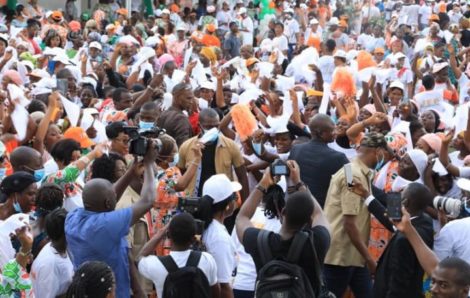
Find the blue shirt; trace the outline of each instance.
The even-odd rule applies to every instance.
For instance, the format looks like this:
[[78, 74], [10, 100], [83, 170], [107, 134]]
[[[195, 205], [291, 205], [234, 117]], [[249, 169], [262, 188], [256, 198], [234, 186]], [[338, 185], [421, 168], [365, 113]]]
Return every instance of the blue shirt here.
[[130, 282], [128, 256], [128, 245], [125, 237], [128, 233], [131, 224], [132, 214], [131, 208], [121, 209], [109, 212], [103, 212], [99, 213], [85, 210], [81, 207], [67, 214], [65, 225], [65, 232], [68, 250], [75, 270], [83, 263], [87, 261], [100, 261], [104, 262], [110, 266], [114, 272], [116, 283], [116, 297], [121, 298], [130, 297]]

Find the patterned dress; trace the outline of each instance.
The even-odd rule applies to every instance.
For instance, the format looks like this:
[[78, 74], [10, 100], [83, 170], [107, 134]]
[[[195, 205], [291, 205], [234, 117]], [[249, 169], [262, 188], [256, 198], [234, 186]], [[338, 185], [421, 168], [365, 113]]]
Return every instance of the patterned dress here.
[[0, 282], [0, 298], [18, 297], [16, 293], [20, 293], [22, 297], [34, 297], [32, 290], [32, 284], [31, 280], [27, 271], [23, 268], [17, 263], [16, 259], [14, 259], [5, 264], [1, 271]]

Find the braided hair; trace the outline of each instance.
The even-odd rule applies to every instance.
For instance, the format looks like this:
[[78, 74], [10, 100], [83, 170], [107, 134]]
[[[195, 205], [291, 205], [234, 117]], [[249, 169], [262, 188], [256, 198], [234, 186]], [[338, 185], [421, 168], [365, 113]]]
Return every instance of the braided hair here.
[[82, 264], [75, 273], [71, 284], [68, 289], [66, 296], [68, 298], [105, 298], [113, 289], [115, 285], [115, 278], [112, 270], [108, 265], [103, 262], [95, 261], [90, 261]]
[[39, 189], [36, 195], [36, 215], [39, 217], [44, 217], [50, 212], [58, 208], [62, 208], [64, 197], [64, 193], [61, 187], [55, 184], [51, 183], [43, 183]]

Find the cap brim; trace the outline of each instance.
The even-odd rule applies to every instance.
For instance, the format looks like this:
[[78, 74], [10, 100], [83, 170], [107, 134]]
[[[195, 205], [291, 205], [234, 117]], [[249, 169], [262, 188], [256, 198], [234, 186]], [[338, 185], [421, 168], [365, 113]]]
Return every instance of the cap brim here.
[[91, 139], [87, 138], [88, 139], [81, 140], [80, 144], [81, 148], [87, 148], [93, 145], [95, 145], [95, 141], [94, 143]]
[[241, 190], [242, 189], [242, 185], [239, 183], [235, 181], [233, 182], [231, 182], [233, 192], [237, 192]]

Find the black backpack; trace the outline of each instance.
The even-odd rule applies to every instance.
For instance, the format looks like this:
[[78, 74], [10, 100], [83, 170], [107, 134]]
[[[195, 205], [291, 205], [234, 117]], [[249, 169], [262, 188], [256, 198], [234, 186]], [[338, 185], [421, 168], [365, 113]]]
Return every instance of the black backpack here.
[[318, 261], [313, 264], [318, 280], [317, 289], [314, 290], [308, 277], [302, 268], [298, 263], [302, 251], [307, 241], [311, 241], [316, 259], [316, 254], [311, 233], [300, 231], [295, 235], [290, 247], [286, 258], [282, 259], [274, 259], [269, 244], [269, 236], [271, 232], [262, 229], [257, 236], [257, 244], [259, 253], [263, 266], [258, 273], [255, 292], [255, 298], [316, 298], [322, 285]]
[[186, 264], [185, 267], [179, 268], [170, 255], [161, 257], [161, 256], [158, 257], [161, 262], [168, 272], [168, 274], [165, 280], [163, 290], [163, 298], [179, 298], [183, 297], [192, 298], [207, 298], [211, 297], [211, 289], [207, 278], [204, 273], [198, 266], [202, 253], [199, 251], [191, 251]]

